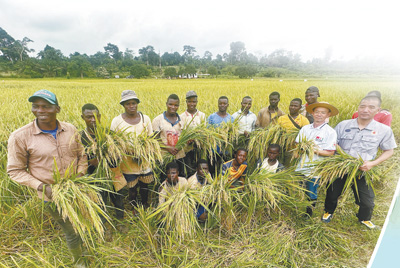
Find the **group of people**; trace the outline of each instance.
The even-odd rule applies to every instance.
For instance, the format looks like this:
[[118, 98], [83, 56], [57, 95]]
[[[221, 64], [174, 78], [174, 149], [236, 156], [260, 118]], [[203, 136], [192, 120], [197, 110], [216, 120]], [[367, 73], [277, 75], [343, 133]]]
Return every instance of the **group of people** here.
[[[206, 185], [208, 176], [215, 176], [215, 171], [228, 176], [231, 186], [240, 190], [244, 186], [247, 169], [247, 148], [236, 149], [233, 159], [226, 159], [222, 148], [214, 148], [217, 156], [213, 164], [208, 160], [196, 158], [196, 146], [190, 146], [186, 149], [178, 150], [175, 146], [183, 129], [204, 123], [216, 127], [226, 122], [238, 121], [240, 134], [248, 138], [256, 128], [266, 128], [272, 124], [277, 124], [287, 129], [299, 129], [296, 143], [302, 139], [313, 140], [316, 146], [313, 160], [334, 155], [337, 144], [349, 155], [356, 157], [361, 156], [364, 162], [360, 169], [366, 171], [388, 159], [392, 154], [396, 145], [393, 133], [390, 127], [391, 117], [390, 112], [381, 110], [381, 97], [379, 91], [370, 92], [360, 101], [357, 113], [351, 119], [340, 122], [334, 129], [329, 125], [329, 118], [338, 114], [339, 110], [327, 102], [318, 102], [319, 88], [312, 86], [305, 91], [306, 104], [299, 98], [295, 98], [290, 102], [288, 115], [279, 109], [280, 93], [272, 92], [269, 96], [269, 106], [261, 109], [257, 115], [251, 111], [252, 101], [251, 96], [245, 96], [241, 103], [241, 109], [232, 115], [228, 114], [229, 100], [225, 95], [218, 98], [218, 111], [208, 116], [197, 109], [198, 97], [195, 91], [189, 91], [186, 95], [187, 108], [182, 114], [177, 114], [180, 104], [179, 96], [172, 94], [166, 100], [166, 110], [151, 121], [149, 117], [138, 110], [140, 100], [133, 90], [122, 91], [120, 103], [125, 111], [113, 119], [111, 125], [111, 130], [124, 130], [136, 135], [145, 132], [159, 137], [164, 145], [162, 150], [175, 156], [175, 162], [167, 163], [159, 190], [159, 204], [163, 204], [171, 188], [186, 185], [196, 188]], [[85, 146], [89, 144], [89, 135], [95, 140], [96, 123], [102, 118], [99, 110], [94, 104], [85, 104], [82, 108], [82, 117], [87, 127], [77, 135], [77, 129], [69, 123], [58, 121], [57, 114], [61, 111], [56, 95], [48, 90], [39, 90], [28, 99], [32, 104], [32, 113], [37, 117], [34, 121], [13, 132], [8, 140], [8, 157], [7, 172], [12, 180], [37, 190], [38, 196], [48, 202], [52, 200], [51, 184], [55, 182], [53, 178], [54, 158], [62, 175], [72, 163], [76, 172], [81, 175], [94, 173], [98, 164], [97, 156], [83, 154]], [[135, 206], [139, 203], [138, 195], [143, 206], [148, 207], [149, 186], [154, 180], [154, 172], [150, 166], [140, 165], [137, 159], [129, 157], [123, 161], [120, 167], [111, 167], [116, 170], [115, 176], [122, 177], [128, 189], [130, 203]], [[371, 221], [374, 204], [374, 193], [362, 176], [357, 182], [358, 194], [353, 187], [357, 206], [359, 204], [358, 221], [370, 228], [376, 227]], [[78, 264], [82, 254], [80, 238], [74, 231], [68, 220], [63, 221], [59, 212], [46, 205], [49, 212], [62, 228], [66, 236], [67, 244], [76, 262]], [[284, 163], [279, 163], [280, 145], [272, 144], [268, 147], [266, 159], [259, 159], [258, 167], [273, 173], [291, 165], [291, 152], [284, 152]], [[330, 222], [343, 188], [344, 179], [337, 179], [327, 189], [325, 203], [325, 211], [321, 219], [326, 223]], [[311, 216], [317, 199], [318, 178], [309, 178], [312, 171], [311, 161], [306, 159], [305, 164], [295, 169], [304, 174], [307, 193], [312, 205], [307, 208], [307, 214]], [[121, 189], [115, 189], [117, 193], [110, 196], [116, 210], [116, 219], [124, 219], [124, 204]], [[204, 221], [207, 217], [206, 210], [200, 206], [197, 212], [197, 218]], [[377, 158], [378, 148], [383, 151]]]

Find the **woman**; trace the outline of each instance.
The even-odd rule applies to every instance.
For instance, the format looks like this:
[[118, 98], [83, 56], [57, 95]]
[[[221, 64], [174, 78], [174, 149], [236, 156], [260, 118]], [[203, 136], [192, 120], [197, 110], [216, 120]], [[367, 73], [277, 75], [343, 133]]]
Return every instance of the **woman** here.
[[[112, 120], [111, 129], [115, 131], [122, 130], [132, 133], [136, 136], [140, 135], [143, 132], [147, 132], [147, 135], [152, 135], [153, 131], [150, 118], [138, 111], [138, 105], [140, 101], [135, 92], [131, 90], [124, 90], [121, 95], [121, 99], [120, 104], [124, 107], [125, 112], [116, 117]], [[121, 170], [127, 182], [127, 185], [129, 189], [129, 201], [133, 206], [137, 205], [138, 189], [141, 197], [141, 202], [144, 207], [148, 207], [148, 192], [149, 194], [148, 184], [154, 181], [154, 175], [150, 166], [143, 166], [139, 165], [138, 161], [130, 157], [126, 157], [121, 165]]]

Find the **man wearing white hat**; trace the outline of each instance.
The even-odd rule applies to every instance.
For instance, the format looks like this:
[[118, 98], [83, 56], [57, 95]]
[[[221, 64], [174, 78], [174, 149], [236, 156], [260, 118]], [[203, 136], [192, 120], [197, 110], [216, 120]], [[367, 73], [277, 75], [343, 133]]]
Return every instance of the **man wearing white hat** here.
[[[312, 115], [314, 119], [314, 123], [302, 127], [296, 139], [297, 144], [301, 139], [313, 140], [316, 146], [314, 153], [313, 162], [323, 157], [333, 156], [336, 150], [337, 136], [335, 130], [326, 123], [326, 119], [330, 117], [338, 114], [338, 109], [326, 102], [318, 102], [307, 106], [306, 111]], [[312, 216], [313, 207], [315, 207], [317, 196], [318, 184], [317, 182], [318, 178], [310, 178], [311, 170], [312, 172], [311, 161], [307, 157], [302, 168], [299, 164], [296, 170], [302, 172], [307, 177], [306, 184], [307, 194], [309, 199], [312, 203], [312, 206], [307, 207], [307, 215]]]

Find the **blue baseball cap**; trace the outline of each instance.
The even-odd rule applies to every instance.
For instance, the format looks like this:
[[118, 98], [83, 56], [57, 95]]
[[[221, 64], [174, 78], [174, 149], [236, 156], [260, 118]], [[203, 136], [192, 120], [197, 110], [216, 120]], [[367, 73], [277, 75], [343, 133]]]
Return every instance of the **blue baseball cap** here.
[[36, 98], [41, 98], [47, 101], [52, 104], [57, 105], [58, 105], [58, 102], [55, 94], [47, 90], [43, 89], [36, 92], [30, 97], [29, 97], [28, 101], [31, 102], [35, 101]]

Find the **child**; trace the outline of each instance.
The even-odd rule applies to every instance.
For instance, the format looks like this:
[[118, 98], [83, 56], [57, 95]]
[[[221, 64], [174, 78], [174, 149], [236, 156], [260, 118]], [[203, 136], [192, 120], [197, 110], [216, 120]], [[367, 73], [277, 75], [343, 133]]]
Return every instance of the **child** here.
[[247, 161], [246, 163], [247, 155], [247, 150], [243, 148], [238, 148], [240, 149], [237, 149], [235, 154], [235, 158], [229, 161], [225, 162], [222, 166], [222, 175], [228, 174], [229, 180], [230, 183], [232, 188], [237, 187], [241, 189], [243, 188], [245, 179], [245, 176], [247, 172]]
[[258, 163], [258, 168], [259, 166], [260, 170], [264, 170], [269, 172], [274, 173], [281, 171], [284, 167], [281, 163], [279, 163], [278, 159], [280, 155], [280, 145], [276, 144], [270, 144], [268, 147], [267, 151], [267, 155], [268, 157], [264, 159], [262, 163]]
[[168, 194], [173, 188], [184, 187], [187, 185], [187, 179], [183, 177], [179, 177], [179, 166], [176, 162], [172, 162], [168, 164], [167, 163], [166, 170], [167, 178], [161, 185], [159, 189], [159, 205], [160, 205], [165, 202], [165, 198], [169, 195]]

